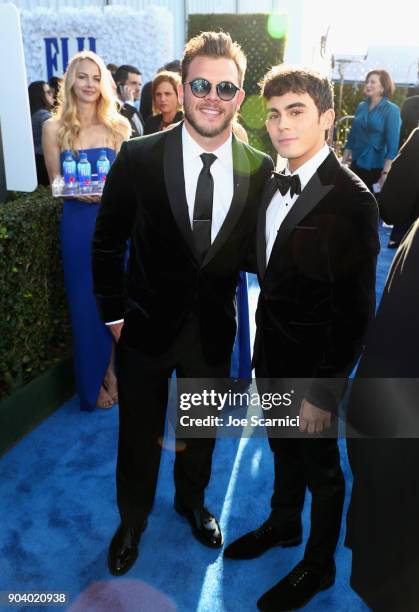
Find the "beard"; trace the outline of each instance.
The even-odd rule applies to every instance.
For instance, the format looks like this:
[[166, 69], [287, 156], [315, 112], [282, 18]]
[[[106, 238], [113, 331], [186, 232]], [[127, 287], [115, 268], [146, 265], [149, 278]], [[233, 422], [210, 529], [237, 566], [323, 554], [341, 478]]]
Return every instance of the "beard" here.
[[224, 119], [220, 125], [210, 125], [200, 124], [197, 120], [194, 113], [188, 106], [184, 100], [184, 115], [186, 119], [199, 135], [203, 137], [209, 138], [217, 136], [226, 130], [227, 127], [231, 125], [236, 111], [235, 107], [231, 112], [224, 112]]

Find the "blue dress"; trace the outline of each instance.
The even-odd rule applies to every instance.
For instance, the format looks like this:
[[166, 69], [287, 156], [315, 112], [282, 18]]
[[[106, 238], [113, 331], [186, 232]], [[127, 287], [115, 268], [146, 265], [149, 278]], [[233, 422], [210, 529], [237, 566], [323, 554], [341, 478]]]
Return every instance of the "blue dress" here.
[[[95, 407], [100, 388], [110, 360], [112, 348], [112, 335], [100, 318], [93, 292], [91, 261], [91, 251], [96, 219], [100, 203], [88, 203], [73, 199], [65, 199], [61, 221], [61, 243], [64, 277], [73, 335], [74, 365], [77, 391], [80, 401], [81, 410], [92, 411]], [[94, 172], [96, 167], [96, 163], [101, 151], [104, 147], [84, 149]], [[112, 163], [116, 155], [115, 151], [105, 147], [108, 159]], [[64, 156], [61, 152], [60, 161], [62, 166]]]

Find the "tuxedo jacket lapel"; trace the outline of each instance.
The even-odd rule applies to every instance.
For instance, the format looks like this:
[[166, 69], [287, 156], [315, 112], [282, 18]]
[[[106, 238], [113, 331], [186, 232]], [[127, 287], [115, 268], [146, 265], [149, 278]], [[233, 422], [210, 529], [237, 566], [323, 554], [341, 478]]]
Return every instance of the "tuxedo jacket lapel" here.
[[170, 206], [177, 225], [183, 237], [194, 257], [198, 262], [195, 250], [185, 189], [182, 144], [182, 124], [168, 131], [165, 143], [163, 157], [164, 177]]
[[285, 218], [279, 229], [272, 251], [270, 261], [288, 238], [293, 229], [300, 223], [334, 187], [334, 179], [339, 163], [334, 153], [332, 151], [323, 163], [309, 181]]
[[268, 207], [277, 189], [277, 184], [272, 174], [266, 185], [262, 196], [260, 210], [258, 217], [257, 224], [256, 247], [257, 261], [257, 265], [260, 278], [263, 279], [266, 269], [266, 215]]
[[223, 223], [214, 241], [211, 245], [204, 259], [202, 266], [207, 265], [225, 243], [227, 240], [240, 217], [246, 204], [249, 189], [250, 171], [250, 167], [249, 160], [242, 145], [233, 134], [232, 139], [233, 161], [233, 174], [234, 188], [232, 201], [229, 210]]

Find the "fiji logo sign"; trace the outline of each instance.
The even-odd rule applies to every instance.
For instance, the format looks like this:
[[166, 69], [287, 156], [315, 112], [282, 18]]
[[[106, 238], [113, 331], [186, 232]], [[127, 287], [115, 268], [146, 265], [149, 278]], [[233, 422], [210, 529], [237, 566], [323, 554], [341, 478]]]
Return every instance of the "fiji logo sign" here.
[[72, 56], [76, 53], [87, 49], [96, 52], [96, 39], [92, 37], [78, 37], [74, 38], [64, 37], [59, 38], [55, 37], [44, 38], [47, 78], [48, 79], [56, 74], [63, 75]]

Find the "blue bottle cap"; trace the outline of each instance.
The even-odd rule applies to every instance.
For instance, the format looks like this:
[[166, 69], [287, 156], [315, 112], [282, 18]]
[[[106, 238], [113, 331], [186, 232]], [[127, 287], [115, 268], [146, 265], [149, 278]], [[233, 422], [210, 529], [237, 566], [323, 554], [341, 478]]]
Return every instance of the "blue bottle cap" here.
[[85, 152], [81, 152], [80, 155], [80, 160], [87, 160], [87, 154]]
[[106, 156], [106, 150], [104, 149], [103, 148], [100, 152], [100, 156]]
[[69, 158], [73, 159], [72, 152], [71, 150], [66, 150], [65, 152], [64, 150], [65, 159], [69, 159]]

